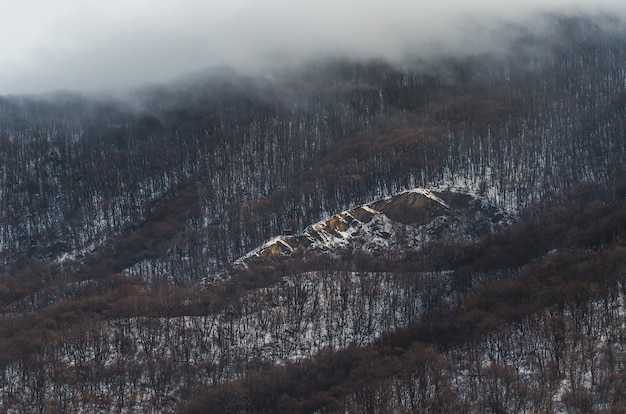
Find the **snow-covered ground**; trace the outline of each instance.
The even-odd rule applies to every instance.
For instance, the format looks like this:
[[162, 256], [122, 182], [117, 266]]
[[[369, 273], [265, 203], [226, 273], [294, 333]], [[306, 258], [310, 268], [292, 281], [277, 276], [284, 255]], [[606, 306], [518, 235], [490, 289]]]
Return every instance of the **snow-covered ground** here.
[[[76, 333], [77, 338], [58, 347], [55, 355], [35, 356], [41, 364], [36, 372], [18, 362], [7, 366], [0, 377], [0, 400], [10, 413], [23, 412], [24, 407], [33, 406], [38, 398], [84, 402], [85, 396], [90, 393], [98, 399], [110, 398], [112, 406], [119, 406], [122, 413], [163, 405], [174, 407], [180, 392], [192, 383], [210, 383], [239, 378], [261, 367], [309, 357], [324, 349], [335, 349], [370, 343], [384, 332], [402, 327], [420, 318], [426, 308], [454, 300], [448, 273], [399, 274], [339, 272], [312, 272], [286, 278], [276, 285], [251, 292], [222, 312], [214, 315], [164, 318], [132, 318], [103, 322], [84, 332]], [[95, 406], [71, 407], [73, 412], [108, 412]], [[87, 378], [100, 378], [99, 382], [86, 384], [72, 380], [88, 373]], [[15, 406], [5, 405], [14, 400]]]

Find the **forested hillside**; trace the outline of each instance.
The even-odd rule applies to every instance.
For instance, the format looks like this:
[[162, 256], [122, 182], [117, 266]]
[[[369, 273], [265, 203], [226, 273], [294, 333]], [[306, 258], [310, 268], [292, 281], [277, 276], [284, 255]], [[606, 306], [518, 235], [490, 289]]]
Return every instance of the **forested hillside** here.
[[624, 317], [624, 246], [626, 223], [626, 32], [621, 21], [607, 17], [545, 16], [533, 29], [511, 28], [506, 50], [489, 54], [413, 59], [402, 64], [332, 58], [254, 78], [221, 68], [167, 85], [143, 87], [120, 99], [66, 94], [0, 97], [0, 411], [5, 412], [395, 412], [555, 412], [571, 410], [613, 412], [623, 411]]

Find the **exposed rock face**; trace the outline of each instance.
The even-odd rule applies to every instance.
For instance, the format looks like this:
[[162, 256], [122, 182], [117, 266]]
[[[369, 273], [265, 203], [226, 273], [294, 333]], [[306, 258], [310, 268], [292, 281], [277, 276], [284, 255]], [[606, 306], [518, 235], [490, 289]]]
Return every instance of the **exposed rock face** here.
[[277, 236], [233, 263], [234, 267], [247, 267], [249, 263], [277, 256], [289, 256], [297, 251], [305, 254], [326, 254], [337, 257], [348, 251], [362, 251], [372, 254], [397, 255], [399, 251], [418, 250], [426, 243], [432, 241], [457, 241], [470, 242], [477, 241], [483, 236], [510, 224], [513, 220], [512, 216], [477, 195], [454, 191], [442, 191], [417, 188], [337, 214], [327, 220], [318, 222], [310, 226], [301, 234]]

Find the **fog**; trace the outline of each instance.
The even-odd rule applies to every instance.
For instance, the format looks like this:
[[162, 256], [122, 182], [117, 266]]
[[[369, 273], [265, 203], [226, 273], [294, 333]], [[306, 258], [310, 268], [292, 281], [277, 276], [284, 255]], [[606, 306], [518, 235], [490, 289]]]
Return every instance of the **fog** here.
[[398, 62], [408, 57], [493, 51], [503, 46], [503, 25], [522, 25], [539, 30], [541, 13], [626, 15], [623, 0], [499, 0], [440, 0], [435, 2], [419, 0], [321, 0], [306, 3], [284, 0], [209, 0], [110, 0], [106, 2], [91, 0], [4, 0], [0, 16], [0, 94], [32, 94], [65, 90], [85, 92], [123, 90], [146, 84], [172, 81], [186, 74], [225, 64], [243, 72], [257, 72], [316, 58], [337, 55], [358, 58], [382, 58]]

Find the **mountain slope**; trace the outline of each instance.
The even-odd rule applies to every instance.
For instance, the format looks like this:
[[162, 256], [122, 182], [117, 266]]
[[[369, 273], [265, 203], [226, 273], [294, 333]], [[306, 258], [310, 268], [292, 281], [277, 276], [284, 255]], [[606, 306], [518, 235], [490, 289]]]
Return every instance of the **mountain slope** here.
[[[179, 193], [181, 188], [190, 188], [197, 213], [171, 223], [174, 234], [165, 248], [113, 264], [113, 272], [122, 267], [153, 282], [192, 286], [206, 275], [241, 256], [286, 227], [300, 233], [309, 224], [338, 211], [410, 188], [451, 186], [482, 193], [507, 210], [520, 212], [529, 206], [554, 203], [559, 193], [581, 181], [608, 182], [625, 174], [626, 156], [623, 133], [626, 116], [624, 70], [626, 59], [625, 38], [608, 18], [550, 16], [545, 18], [549, 30], [518, 38], [504, 55], [438, 59], [431, 62], [408, 62], [403, 68], [383, 62], [359, 62], [343, 59], [324, 62], [269, 79], [255, 79], [231, 73], [215, 74], [184, 85], [148, 88], [135, 94], [133, 103], [90, 99], [68, 95], [44, 99], [33, 97], [5, 97], [0, 100], [0, 180], [0, 271], [11, 275], [31, 265], [46, 265], [58, 258], [70, 258], [114, 244], [149, 224], [156, 211], [191, 195]], [[136, 238], [138, 247], [160, 243], [147, 232]]]
[[626, 29], [611, 16], [542, 16], [542, 31], [531, 27], [514, 29], [510, 50], [487, 55], [437, 58], [396, 64], [336, 58], [260, 80], [231, 72], [198, 77], [188, 83], [139, 90], [130, 102], [74, 97], [0, 97], [0, 411], [15, 412], [175, 412], [197, 393], [208, 398], [198, 411], [307, 412], [344, 411], [521, 412], [536, 405], [544, 412], [621, 410], [625, 366], [623, 329], [626, 145]]

